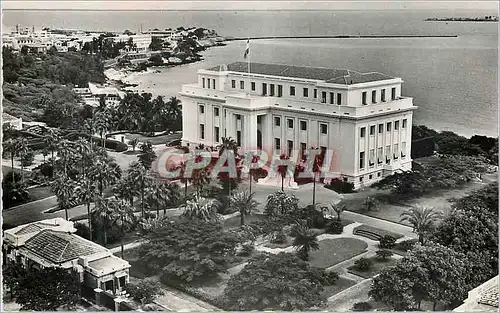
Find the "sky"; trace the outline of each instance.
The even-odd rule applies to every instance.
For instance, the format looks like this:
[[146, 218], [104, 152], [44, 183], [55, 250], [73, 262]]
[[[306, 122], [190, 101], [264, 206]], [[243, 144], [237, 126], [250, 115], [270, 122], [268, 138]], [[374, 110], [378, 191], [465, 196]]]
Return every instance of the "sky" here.
[[79, 1], [52, 1], [34, 0], [30, 1], [12, 0], [3, 0], [2, 5], [3, 10], [340, 10], [344, 9], [351, 10], [423, 10], [456, 9], [491, 10], [498, 13], [499, 1], [473, 1], [467, 0], [457, 1], [439, 1], [409, 0], [387, 1], [370, 0], [360, 1], [343, 0], [339, 1], [237, 1], [186, 1], [180, 0], [158, 1], [99, 1], [95, 0]]

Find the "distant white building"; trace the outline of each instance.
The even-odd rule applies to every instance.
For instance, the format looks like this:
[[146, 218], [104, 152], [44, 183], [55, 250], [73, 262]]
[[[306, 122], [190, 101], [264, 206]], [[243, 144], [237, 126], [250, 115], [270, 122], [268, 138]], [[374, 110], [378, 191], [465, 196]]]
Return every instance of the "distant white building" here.
[[232, 137], [243, 150], [260, 148], [275, 155], [290, 154], [297, 150], [303, 151], [312, 147], [333, 151], [333, 161], [327, 174], [354, 183], [355, 188], [371, 184], [396, 171], [411, 169], [411, 135], [413, 111], [417, 108], [412, 99], [401, 95], [402, 79], [379, 73], [364, 73], [343, 69], [316, 68], [274, 64], [236, 62], [198, 71], [198, 83], [182, 86], [181, 96], [183, 115], [183, 144], [193, 147], [201, 143], [208, 147], [220, 145], [222, 137]]
[[77, 87], [72, 90], [84, 100], [86, 104], [93, 106], [98, 106], [101, 97], [105, 97], [104, 98], [107, 104], [115, 105], [119, 103], [121, 99], [125, 96], [125, 92], [121, 91], [114, 87], [108, 86], [101, 86], [97, 84], [92, 83], [88, 83], [88, 87], [86, 88]]

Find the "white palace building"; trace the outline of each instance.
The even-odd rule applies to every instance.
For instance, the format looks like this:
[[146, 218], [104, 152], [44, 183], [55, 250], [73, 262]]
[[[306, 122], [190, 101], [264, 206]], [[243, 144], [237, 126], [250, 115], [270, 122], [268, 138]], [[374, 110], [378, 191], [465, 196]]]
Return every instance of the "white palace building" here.
[[412, 113], [417, 107], [413, 105], [413, 99], [401, 95], [402, 79], [379, 73], [362, 73], [344, 69], [313, 68], [274, 64], [236, 62], [198, 71], [198, 83], [182, 86], [181, 96], [183, 115], [183, 131], [182, 144], [190, 146], [201, 144], [214, 147], [220, 144], [222, 137], [233, 137], [243, 150], [259, 148], [278, 154], [285, 153], [290, 155], [290, 151], [316, 148], [332, 150], [334, 156], [330, 171], [331, 177], [339, 177], [345, 181], [353, 182], [356, 188], [375, 182], [399, 169], [411, 170], [411, 145]]

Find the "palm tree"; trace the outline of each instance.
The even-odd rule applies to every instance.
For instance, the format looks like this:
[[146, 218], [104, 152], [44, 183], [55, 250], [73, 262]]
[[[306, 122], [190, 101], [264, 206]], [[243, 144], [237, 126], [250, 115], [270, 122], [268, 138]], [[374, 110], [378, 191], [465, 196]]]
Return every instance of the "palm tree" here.
[[221, 139], [223, 144], [219, 145], [219, 156], [220, 156], [226, 151], [232, 151], [236, 157], [238, 151], [238, 147], [236, 141], [230, 137], [222, 137]]
[[337, 214], [337, 219], [340, 223], [341, 219], [341, 214], [346, 208], [345, 204], [337, 203], [338, 204], [332, 203], [331, 202], [330, 206], [333, 211]]
[[441, 219], [442, 213], [431, 208], [432, 207], [417, 206], [409, 209], [401, 214], [401, 222], [406, 221], [410, 223], [413, 227], [413, 232], [419, 235], [419, 242], [423, 244], [425, 239], [426, 234], [433, 229], [435, 222]]
[[98, 133], [99, 133], [102, 143], [103, 147], [105, 147], [105, 145], [104, 134], [110, 129], [111, 125], [111, 120], [109, 111], [105, 110], [101, 112], [97, 112], [94, 116], [95, 122], [95, 128]]
[[321, 169], [323, 165], [324, 158], [323, 154], [319, 154], [314, 156], [315, 158], [313, 162], [313, 170], [312, 168], [313, 174], [313, 203], [311, 204], [315, 205], [316, 203], [316, 186], [317, 174], [321, 172]]
[[113, 221], [114, 212], [113, 205], [114, 207], [113, 199], [110, 198], [106, 199], [102, 197], [97, 197], [95, 209], [93, 213], [96, 217], [99, 223], [102, 228], [104, 237], [104, 245], [106, 248], [107, 242], [107, 230], [109, 224]]
[[243, 192], [238, 193], [234, 194], [230, 199], [231, 206], [236, 209], [236, 211], [240, 212], [240, 217], [241, 225], [245, 225], [245, 216], [251, 214], [252, 211], [257, 208], [258, 204], [253, 198], [255, 194], [251, 193]]
[[131, 145], [133, 149], [133, 152], [135, 152], [136, 147], [139, 143], [139, 142], [138, 138], [134, 138], [129, 141], [129, 145]]
[[145, 199], [146, 202], [150, 208], [155, 208], [157, 213], [156, 217], [159, 217], [159, 211], [162, 207], [165, 215], [166, 214], [166, 210], [169, 205], [177, 202], [178, 198], [178, 186], [167, 182], [159, 181], [154, 181], [147, 189]]
[[89, 175], [92, 179], [96, 180], [99, 184], [99, 193], [102, 197], [104, 189], [108, 186], [115, 184], [121, 177], [121, 168], [114, 162], [110, 159], [105, 159], [97, 157], [93, 162], [93, 164], [89, 171]]
[[70, 140], [64, 139], [58, 143], [57, 149], [59, 158], [63, 167], [63, 171], [65, 176], [67, 175], [68, 171], [68, 167], [73, 163], [75, 155], [75, 152], [73, 148], [73, 144]]
[[79, 155], [81, 162], [81, 170], [82, 178], [85, 178], [86, 173], [85, 170], [87, 161], [91, 152], [91, 146], [89, 141], [83, 138], [80, 138], [74, 142], [74, 145], [79, 154]]
[[54, 163], [55, 161], [54, 154], [57, 149], [58, 144], [61, 140], [58, 134], [52, 129], [47, 129], [46, 133], [44, 136], [44, 142], [47, 148], [48, 149], [49, 149], [51, 153], [51, 157], [52, 167], [54, 170]]
[[214, 199], [209, 199], [196, 195], [192, 200], [187, 200], [185, 204], [181, 207], [185, 210], [184, 211], [181, 216], [184, 218], [191, 220], [214, 221], [219, 221], [219, 216], [217, 212], [217, 201]]
[[28, 143], [27, 144], [27, 139], [23, 137], [19, 141], [19, 147], [18, 151], [20, 159], [21, 171], [21, 183], [25, 182], [24, 181], [24, 165], [23, 158], [25, 154], [29, 152]]
[[131, 179], [131, 177], [127, 176], [126, 176], [119, 180], [118, 183], [114, 186], [113, 191], [115, 197], [121, 199], [126, 200], [130, 202], [130, 206], [133, 207], [134, 201], [134, 197], [140, 195], [139, 191], [135, 188], [135, 184]]
[[304, 260], [308, 260], [310, 251], [319, 249], [319, 246], [317, 236], [313, 231], [306, 226], [302, 224], [298, 224], [296, 229], [295, 236], [293, 243], [293, 247], [297, 250], [299, 257]]
[[96, 182], [88, 177], [83, 179], [80, 183], [80, 185], [76, 187], [76, 193], [80, 201], [86, 204], [87, 208], [87, 214], [89, 226], [89, 238], [92, 242], [92, 227], [91, 214], [90, 205], [92, 201], [94, 201], [97, 194]]
[[121, 200], [115, 200], [112, 208], [113, 210], [113, 214], [115, 219], [115, 223], [120, 227], [121, 233], [120, 237], [121, 253], [121, 257], [124, 258], [124, 249], [123, 240], [125, 232], [124, 231], [126, 225], [131, 225], [135, 220], [133, 208], [130, 207], [125, 201]]
[[75, 189], [76, 183], [63, 173], [59, 175], [55, 180], [52, 186], [53, 191], [56, 196], [59, 207], [65, 211], [65, 217], [68, 221], [68, 211], [71, 207], [73, 205], [76, 194]]
[[130, 165], [128, 171], [127, 178], [130, 184], [131, 184], [136, 188], [140, 189], [141, 203], [141, 214], [143, 218], [145, 213], [144, 209], [146, 188], [150, 188], [151, 178], [147, 170], [139, 163], [134, 161]]
[[378, 205], [377, 201], [374, 197], [368, 196], [363, 203], [363, 206], [364, 210], [368, 212], [374, 210], [377, 206]]
[[[284, 191], [284, 180], [287, 174], [288, 168], [288, 166], [286, 165], [279, 165], [278, 167], [278, 171], [281, 177], [281, 191]], [[288, 160], [289, 158], [290, 157], [284, 154], [283, 154], [279, 156], [281, 160]]]
[[12, 175], [13, 184], [15, 184], [15, 175], [14, 177], [15, 172], [14, 165], [14, 159], [18, 154], [18, 152], [20, 148], [20, 142], [19, 140], [10, 138], [10, 139], [3, 144], [5, 144], [4, 148], [9, 154], [11, 159]]
[[203, 168], [201, 169], [196, 169], [192, 171], [191, 177], [190, 179], [193, 185], [196, 189], [196, 193], [198, 196], [201, 192], [204, 186], [210, 183], [209, 169]]

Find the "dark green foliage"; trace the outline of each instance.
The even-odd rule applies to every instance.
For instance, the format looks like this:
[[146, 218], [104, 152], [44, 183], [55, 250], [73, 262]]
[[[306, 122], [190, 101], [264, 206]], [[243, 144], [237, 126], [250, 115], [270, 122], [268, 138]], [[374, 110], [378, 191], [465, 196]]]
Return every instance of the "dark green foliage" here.
[[393, 252], [389, 250], [383, 249], [381, 250], [376, 251], [377, 258], [384, 260], [384, 261], [391, 257], [393, 254]]
[[114, 129], [124, 129], [141, 132], [146, 134], [161, 131], [169, 130], [176, 131], [181, 130], [182, 124], [182, 118], [180, 106], [180, 102], [177, 98], [172, 97], [166, 102], [161, 95], [153, 99], [151, 93], [127, 93], [113, 113]]
[[399, 311], [419, 308], [422, 300], [444, 304], [448, 309], [458, 306], [467, 296], [468, 291], [490, 278], [492, 274], [487, 263], [476, 256], [470, 254], [466, 255], [436, 244], [426, 246], [418, 245], [412, 250], [399, 262], [395, 266], [383, 268], [379, 276], [373, 278], [373, 284], [370, 294], [376, 300], [392, 305], [394, 309]]
[[152, 40], [150, 45], [149, 46], [150, 50], [155, 51], [161, 50], [163, 46], [163, 40], [157, 37], [152, 37]]
[[354, 184], [350, 182], [345, 182], [341, 179], [335, 178], [334, 180], [333, 178], [329, 184], [325, 184], [325, 188], [333, 190], [339, 193], [353, 193], [354, 191]]
[[305, 220], [308, 227], [313, 228], [324, 228], [326, 224], [326, 219], [323, 210], [313, 205], [309, 205], [293, 211], [289, 213], [291, 220]]
[[156, 158], [156, 154], [153, 149], [150, 141], [147, 141], [140, 146], [140, 153], [138, 157], [139, 159], [139, 163], [141, 163], [145, 169], [150, 169], [152, 164]]
[[249, 243], [243, 244], [242, 249], [240, 253], [241, 256], [250, 256], [255, 249], [255, 246], [253, 242]]
[[371, 259], [364, 258], [360, 258], [354, 262], [354, 266], [357, 270], [362, 271], [368, 271], [373, 265], [373, 263]]
[[407, 239], [409, 240], [405, 240], [398, 243], [400, 244], [398, 244], [401, 249], [405, 251], [408, 251], [412, 249], [418, 241], [418, 239]]
[[3, 272], [6, 285], [11, 289], [16, 302], [21, 305], [21, 310], [26, 311], [55, 311], [62, 308], [68, 310], [73, 309], [80, 299], [80, 287], [77, 274], [71, 271], [59, 268], [53, 268], [33, 269], [27, 270], [15, 263], [7, 265]]
[[417, 140], [425, 138], [437, 136], [438, 132], [432, 129], [431, 129], [424, 125], [412, 125], [412, 140]]
[[154, 54], [156, 55], [152, 55], [148, 60], [152, 66], [160, 66], [164, 64], [162, 56], [159, 54]]
[[282, 244], [286, 242], [287, 241], [287, 237], [283, 230], [282, 229], [276, 232], [275, 232], [270, 241], [272, 243], [278, 244]]
[[21, 159], [21, 164], [24, 166], [30, 166], [33, 164], [34, 158], [34, 152], [32, 151], [27, 151], [26, 153], [22, 154]]
[[164, 295], [162, 288], [160, 283], [155, 281], [142, 279], [136, 284], [132, 284], [130, 283], [125, 286], [125, 291], [130, 294], [130, 297], [137, 301], [141, 302], [142, 305], [151, 303], [155, 300], [158, 295]]
[[273, 255], [265, 254], [252, 259], [241, 272], [231, 277], [224, 291], [223, 300], [223, 309], [232, 311], [263, 310], [282, 310], [286, 311], [297, 310], [304, 310], [316, 306], [322, 306], [326, 300], [322, 294], [324, 289], [322, 282], [334, 280], [332, 276], [324, 278], [327, 274], [323, 271], [321, 276], [321, 270], [313, 269], [307, 262], [300, 260], [296, 255], [285, 253]]
[[21, 182], [21, 176], [18, 172], [14, 172], [14, 179], [13, 176], [12, 171], [5, 174], [2, 183], [2, 193], [3, 207], [8, 208], [26, 202], [29, 198], [29, 192], [26, 185]]
[[385, 235], [379, 240], [379, 244], [380, 248], [385, 249], [391, 249], [395, 247], [396, 243], [396, 239], [393, 237], [389, 235]]
[[235, 249], [238, 241], [232, 233], [224, 232], [221, 225], [208, 222], [194, 221], [189, 221], [174, 223], [164, 228], [157, 229], [154, 233], [148, 233], [147, 242], [140, 247], [141, 261], [149, 268], [153, 270], [158, 271], [167, 279], [169, 278], [184, 282], [190, 282], [203, 277], [212, 276], [220, 272], [225, 272], [228, 264], [234, 257], [236, 252]]
[[76, 230], [76, 232], [75, 234], [81, 237], [86, 239], [90, 239], [90, 231], [89, 227], [85, 224], [80, 222], [73, 223]]
[[342, 222], [336, 219], [332, 220], [329, 220], [326, 227], [326, 232], [329, 234], [341, 234], [343, 231], [344, 226], [343, 226]]
[[365, 302], [358, 302], [354, 304], [352, 310], [355, 311], [360, 312], [369, 311], [373, 308], [372, 307], [369, 303]]
[[474, 253], [485, 254], [496, 274], [498, 270], [498, 186], [495, 182], [474, 192], [467, 196], [455, 201], [453, 205], [454, 210], [439, 224], [435, 232], [432, 240], [462, 253]]
[[298, 209], [298, 205], [299, 199], [295, 196], [290, 194], [286, 194], [286, 193], [282, 191], [278, 191], [272, 194], [267, 197], [267, 203], [265, 209], [264, 214], [272, 218], [279, 218], [288, 217], [290, 213]]

